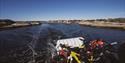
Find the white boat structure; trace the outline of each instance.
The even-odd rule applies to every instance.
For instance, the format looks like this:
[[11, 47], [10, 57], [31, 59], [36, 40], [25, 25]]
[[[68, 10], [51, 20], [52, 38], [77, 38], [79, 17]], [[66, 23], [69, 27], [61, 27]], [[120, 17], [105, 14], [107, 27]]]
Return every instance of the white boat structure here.
[[73, 38], [70, 38], [57, 40], [56, 48], [58, 52], [59, 49], [60, 51], [60, 44], [68, 46], [71, 48], [78, 47], [82, 46], [84, 44], [84, 40], [86, 40], [82, 37], [77, 37]]

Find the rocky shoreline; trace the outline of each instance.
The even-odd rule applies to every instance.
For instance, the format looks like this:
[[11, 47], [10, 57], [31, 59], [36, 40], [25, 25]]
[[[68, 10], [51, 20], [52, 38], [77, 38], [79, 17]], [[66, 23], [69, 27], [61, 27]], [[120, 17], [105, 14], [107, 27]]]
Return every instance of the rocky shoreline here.
[[111, 22], [100, 22], [96, 21], [94, 22], [84, 22], [80, 23], [82, 22], [78, 23], [82, 26], [94, 27], [99, 28], [105, 28], [114, 29], [125, 30], [125, 23], [121, 23]]
[[26, 27], [33, 26], [38, 26], [36, 25], [24, 25], [18, 26], [20, 25], [15, 26], [9, 25], [10, 26], [0, 27], [0, 31], [5, 30], [13, 29], [18, 28]]
[[0, 23], [1, 24], [0, 29], [0, 31], [5, 30], [18, 28], [26, 27], [39, 25], [43, 24], [39, 21], [14, 21], [14, 23], [7, 24], [7, 23], [8, 22], [4, 21]]

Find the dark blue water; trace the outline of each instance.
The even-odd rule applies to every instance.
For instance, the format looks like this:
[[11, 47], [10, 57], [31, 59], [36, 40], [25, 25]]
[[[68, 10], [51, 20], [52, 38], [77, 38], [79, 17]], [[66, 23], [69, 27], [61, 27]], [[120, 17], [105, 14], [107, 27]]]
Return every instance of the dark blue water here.
[[41, 24], [43, 25], [30, 27], [21, 28], [10, 30], [8, 30], [0, 31], [0, 63], [24, 63], [22, 62], [28, 63], [39, 62], [46, 63], [44, 62], [51, 63], [48, 61], [44, 61], [49, 59], [52, 53], [54, 53], [54, 47], [53, 40], [56, 40], [60, 35], [63, 38], [69, 37], [73, 37], [82, 36], [86, 38], [86, 41], [90, 42], [89, 41], [89, 40], [98, 39], [100, 38], [106, 41], [107, 42], [112, 42], [116, 41], [120, 43], [121, 43], [125, 42], [125, 31], [120, 30], [106, 29], [97, 28], [87, 27], [82, 26], [75, 24], [68, 25], [64, 24]]
[[52, 27], [62, 31], [64, 33], [69, 36], [80, 36], [81, 35], [87, 37], [91, 39], [94, 39], [101, 38], [107, 41], [111, 41], [112, 43], [112, 41], [125, 42], [125, 31], [116, 30], [110, 29], [104, 29], [98, 28], [86, 27], [80, 26], [76, 24], [77, 25], [69, 25], [59, 24], [57, 25], [51, 25]]

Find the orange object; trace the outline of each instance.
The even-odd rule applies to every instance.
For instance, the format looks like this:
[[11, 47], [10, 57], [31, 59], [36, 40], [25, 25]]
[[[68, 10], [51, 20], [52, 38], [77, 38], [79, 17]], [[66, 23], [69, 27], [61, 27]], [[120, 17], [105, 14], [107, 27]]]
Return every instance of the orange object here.
[[90, 45], [92, 48], [93, 49], [97, 46], [103, 47], [104, 46], [104, 42], [101, 40], [94, 40], [90, 42]]

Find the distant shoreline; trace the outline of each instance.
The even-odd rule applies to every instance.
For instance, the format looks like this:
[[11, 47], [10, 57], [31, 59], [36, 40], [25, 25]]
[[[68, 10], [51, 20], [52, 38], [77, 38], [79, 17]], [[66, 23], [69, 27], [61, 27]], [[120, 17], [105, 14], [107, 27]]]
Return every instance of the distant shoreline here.
[[[55, 21], [51, 22], [46, 22], [49, 24], [68, 24], [66, 25], [75, 24], [79, 24], [81, 26], [91, 27], [100, 28], [114, 29], [123, 30], [125, 31], [125, 22], [122, 23], [118, 22], [110, 22], [106, 21], [108, 22], [104, 21], [80, 21], [74, 20], [74, 22], [72, 21], [67, 21], [63, 20], [65, 21], [60, 22], [62, 21], [57, 22], [59, 21], [57, 21], [53, 22]], [[9, 24], [7, 23], [12, 21], [10, 21], [6, 22], [8, 21], [2, 21], [4, 22], [1, 21], [0, 31], [3, 30], [13, 29], [18, 28], [26, 27], [39, 25], [43, 23], [44, 22], [38, 21], [17, 21]]]
[[125, 30], [125, 18], [111, 18], [107, 19], [99, 19], [85, 20], [53, 20], [48, 22], [51, 23], [56, 23], [69, 24], [79, 24], [81, 26], [93, 27], [100, 28], [105, 28], [114, 29]]
[[[115, 27], [111, 26], [113, 27], [109, 26], [105, 26], [93, 25], [83, 24], [79, 24], [80, 26], [91, 27], [98, 28], [102, 28], [107, 29], [105, 28], [110, 29], [111, 29], [124, 30], [125, 32], [125, 27], [120, 26], [122, 27], [113, 26]], [[39, 24], [29, 25], [25, 25], [21, 24], [23, 25], [13, 25], [15, 26], [11, 25], [8, 25], [4, 27], [0, 27], [0, 31], [5, 30], [13, 29], [18, 28], [20, 28], [27, 27], [41, 25]], [[61, 23], [51, 23], [52, 24], [61, 24]], [[67, 23], [62, 23], [63, 24], [65, 24]], [[67, 24], [67, 25], [71, 25], [69, 24]]]
[[34, 26], [39, 26], [37, 25], [26, 25], [22, 26], [14, 26], [4, 27], [0, 27], [0, 31], [7, 30], [9, 30], [19, 28], [29, 27]]
[[79, 25], [84, 26], [91, 27], [102, 28], [115, 29], [121, 30], [125, 30], [125, 23], [121, 23], [109, 22], [102, 22], [96, 21], [98, 22], [85, 22], [79, 23]]
[[125, 31], [125, 28], [121, 27], [111, 27], [101, 26], [97, 26], [85, 25], [80, 24], [80, 26], [91, 27], [95, 28], [108, 29], [118, 30], [122, 30]]

